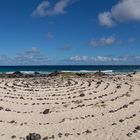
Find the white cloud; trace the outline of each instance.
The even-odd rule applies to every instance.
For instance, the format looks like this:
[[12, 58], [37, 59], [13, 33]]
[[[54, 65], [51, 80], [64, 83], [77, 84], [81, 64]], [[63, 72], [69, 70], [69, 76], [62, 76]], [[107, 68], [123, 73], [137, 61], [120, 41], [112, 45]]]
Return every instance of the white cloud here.
[[67, 60], [65, 61], [69, 62], [69, 61], [73, 63], [74, 65], [74, 63], [79, 64], [140, 64], [140, 56], [102, 56], [98, 55], [100, 56], [90, 56], [92, 57], [86, 56], [73, 56], [71, 57]]
[[32, 53], [34, 53], [38, 51], [36, 47], [32, 47], [31, 50]]
[[86, 56], [74, 56], [70, 57], [70, 60], [73, 61], [87, 61], [88, 59], [88, 57]]
[[140, 56], [135, 56], [135, 59], [139, 61], [140, 61]]
[[35, 11], [33, 11], [32, 16], [46, 17], [47, 16], [55, 16], [61, 14], [65, 14], [66, 12], [66, 8], [75, 1], [71, 0], [60, 0], [57, 2], [52, 6], [52, 4], [47, 0], [45, 1], [44, 1], [38, 5]]
[[14, 63], [16, 62], [16, 64], [23, 65], [34, 65], [47, 64], [48, 60], [48, 57], [45, 56], [38, 51], [37, 48], [33, 47], [34, 48], [30, 48], [32, 49], [21, 53], [17, 53], [15, 58], [14, 59], [15, 62]]
[[103, 26], [111, 27], [115, 25], [114, 21], [112, 19], [112, 14], [109, 12], [103, 12], [105, 13], [100, 13], [98, 16], [99, 24]]
[[127, 58], [125, 57], [119, 57], [105, 56], [95, 56], [97, 57], [93, 57], [90, 59], [96, 62], [123, 62], [127, 61]]
[[48, 57], [47, 57], [39, 52], [37, 49], [37, 48], [34, 47], [29, 50], [25, 51], [21, 53], [17, 53], [15, 57], [12, 58], [5, 55], [0, 55], [0, 65], [43, 65], [48, 64], [49, 60]]
[[112, 61], [112, 57], [102, 56], [98, 56], [96, 57], [92, 57], [91, 60], [98, 62], [105, 62]]
[[128, 21], [133, 20], [140, 21], [140, 0], [123, 0], [121, 1], [117, 4], [118, 5], [113, 6], [111, 12], [114, 18], [118, 21]]
[[103, 37], [99, 39], [93, 39], [90, 41], [90, 45], [94, 46], [92, 47], [105, 46], [109, 46], [117, 42], [116, 38], [114, 36], [110, 36], [108, 37]]
[[0, 55], [0, 65], [12, 65], [13, 63], [13, 59], [5, 55]]
[[120, 0], [118, 3], [111, 8], [110, 12], [108, 11], [101, 13], [99, 13], [98, 17], [100, 25], [101, 25], [105, 26], [110, 27], [116, 23], [114, 22], [119, 22], [136, 21], [140, 21], [140, 0]]
[[45, 10], [50, 7], [50, 3], [48, 1], [44, 1], [38, 5], [35, 11], [33, 11], [32, 16], [38, 16], [42, 17], [46, 16], [46, 11]]

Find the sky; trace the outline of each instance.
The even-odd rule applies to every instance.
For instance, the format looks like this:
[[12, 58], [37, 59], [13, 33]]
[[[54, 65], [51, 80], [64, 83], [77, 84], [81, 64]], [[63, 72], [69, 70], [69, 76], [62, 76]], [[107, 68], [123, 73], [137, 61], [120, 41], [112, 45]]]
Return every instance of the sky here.
[[0, 65], [103, 65], [140, 64], [140, 0], [11, 0], [0, 0]]

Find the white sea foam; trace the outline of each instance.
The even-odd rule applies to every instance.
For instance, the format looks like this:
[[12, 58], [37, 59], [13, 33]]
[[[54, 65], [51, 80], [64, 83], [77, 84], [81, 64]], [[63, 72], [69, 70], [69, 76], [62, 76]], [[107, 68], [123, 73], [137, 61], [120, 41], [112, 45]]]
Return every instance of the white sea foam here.
[[[95, 70], [91, 71], [93, 70], [83, 70], [75, 71], [65, 70], [67, 71], [62, 71], [60, 72], [64, 72], [68, 73], [66, 72], [70, 73], [68, 72], [77, 73], [95, 73], [99, 71]], [[104, 71], [100, 71], [108, 74], [112, 74], [113, 72], [113, 70], [102, 70]]]
[[[43, 71], [19, 71], [23, 74], [35, 74], [33, 73], [37, 72], [41, 74], [49, 74], [51, 72]], [[12, 71], [10, 72], [4, 72], [7, 74], [12, 74], [16, 71]], [[2, 72], [1, 71], [1, 73], [2, 73]]]

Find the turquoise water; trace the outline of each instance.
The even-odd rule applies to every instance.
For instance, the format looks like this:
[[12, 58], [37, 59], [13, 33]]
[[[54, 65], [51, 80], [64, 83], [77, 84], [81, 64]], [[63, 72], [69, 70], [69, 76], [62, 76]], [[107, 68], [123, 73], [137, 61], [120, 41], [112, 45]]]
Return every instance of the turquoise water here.
[[76, 66], [0, 66], [0, 70], [1, 74], [3, 72], [11, 72], [20, 71], [24, 73], [32, 73], [36, 71], [36, 72], [45, 73], [49, 73], [54, 71], [71, 72], [95, 72], [99, 70], [104, 72], [107, 73], [127, 73], [136, 71], [140, 71], [140, 66], [138, 65], [134, 66], [130, 65], [124, 66], [125, 65], [118, 66], [120, 65], [115, 66], [109, 65], [100, 66], [102, 65], [90, 66], [83, 66], [80, 65]]

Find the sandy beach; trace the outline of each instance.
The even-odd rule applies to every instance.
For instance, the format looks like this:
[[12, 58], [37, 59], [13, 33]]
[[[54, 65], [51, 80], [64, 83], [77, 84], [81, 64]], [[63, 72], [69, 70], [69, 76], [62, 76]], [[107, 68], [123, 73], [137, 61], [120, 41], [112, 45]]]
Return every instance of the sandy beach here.
[[0, 78], [0, 140], [46, 140], [50, 139], [61, 140], [140, 140], [140, 74], [136, 74], [132, 76], [121, 75], [107, 76], [98, 77], [92, 76], [85, 77], [79, 76], [63, 76], [61, 75], [52, 77], [18, 78]]

